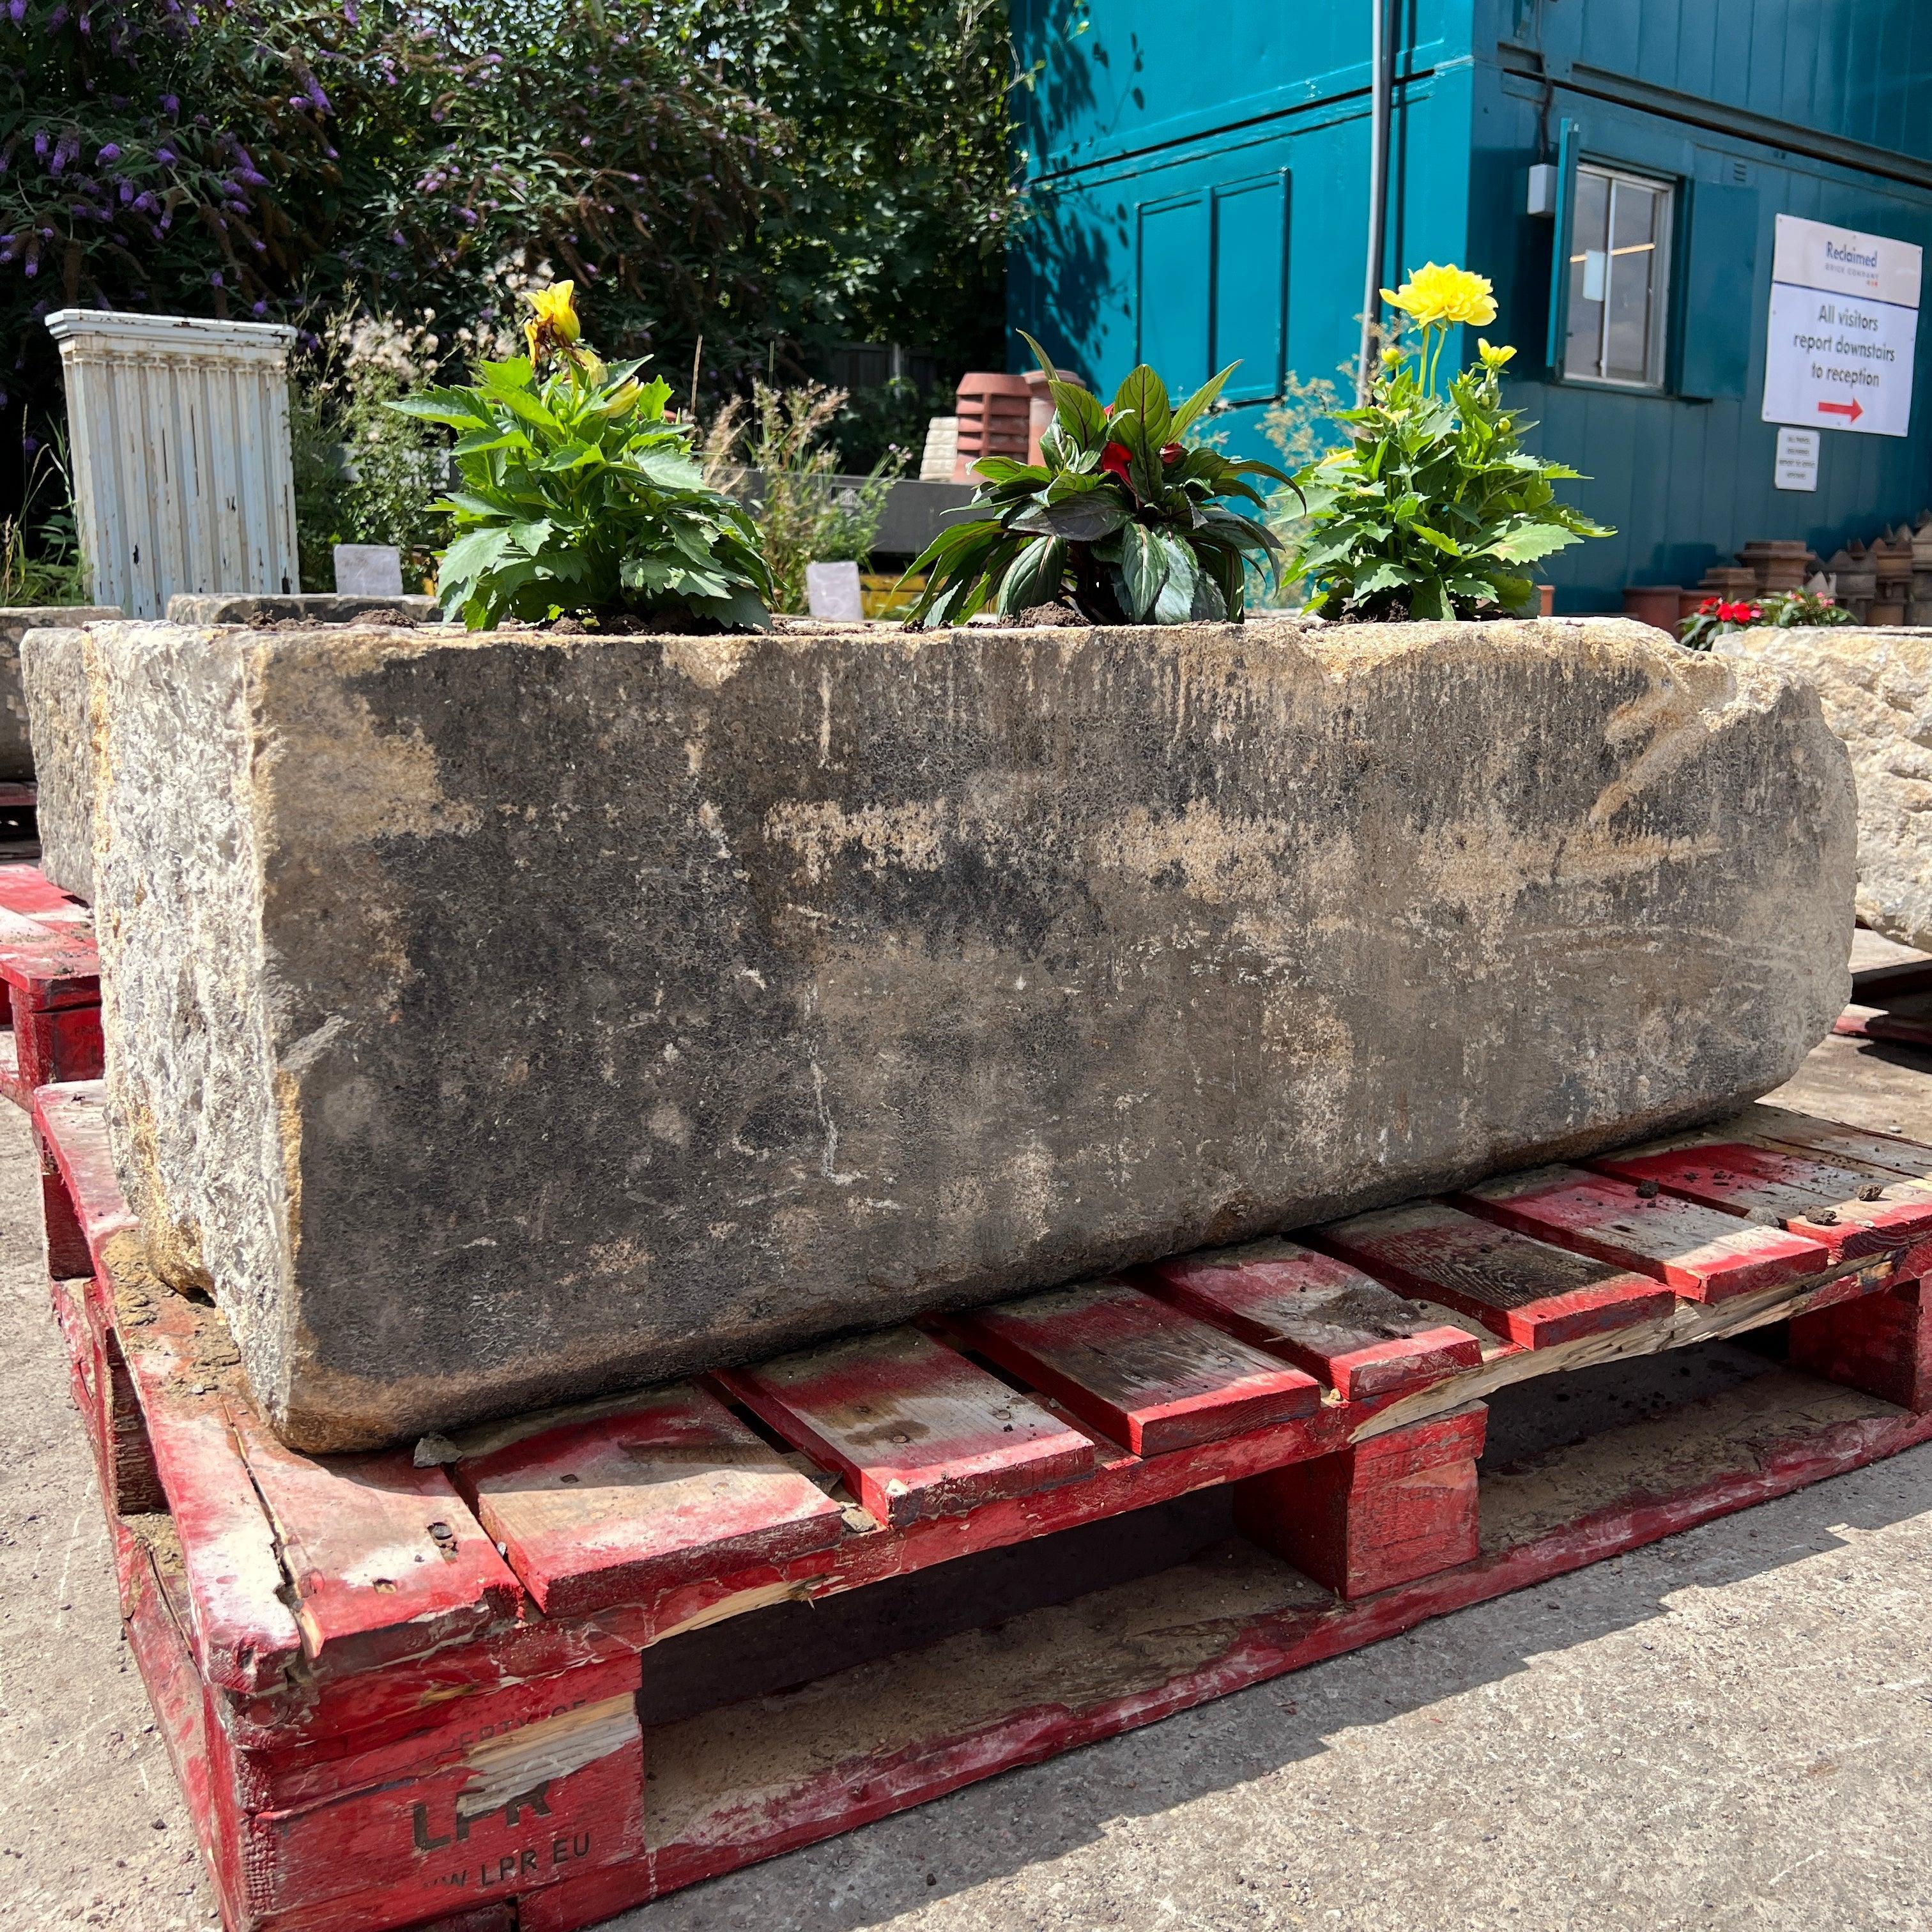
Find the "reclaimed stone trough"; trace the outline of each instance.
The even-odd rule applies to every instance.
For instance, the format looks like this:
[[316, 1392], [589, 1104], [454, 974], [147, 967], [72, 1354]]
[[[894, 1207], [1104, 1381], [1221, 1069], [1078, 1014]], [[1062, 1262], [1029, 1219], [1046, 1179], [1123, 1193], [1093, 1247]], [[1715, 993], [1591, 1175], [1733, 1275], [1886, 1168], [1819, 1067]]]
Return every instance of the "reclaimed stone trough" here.
[[1714, 1116], [1786, 1078], [1845, 1001], [1854, 832], [1848, 760], [1802, 680], [1692, 654], [1632, 622], [1562, 620], [1454, 626], [900, 631], [815, 626], [751, 638], [109, 626], [86, 635], [96, 742], [94, 860], [115, 1158], [161, 1274], [213, 1289], [274, 1425], [305, 1448], [364, 1447], [1342, 1214]]
[[1714, 648], [1726, 658], [1772, 666], [1802, 678], [1818, 692], [1826, 722], [1849, 748], [1858, 806], [1857, 914], [1870, 928], [1909, 946], [1932, 951], [1932, 629], [1846, 626], [1783, 629], [1767, 626], [1720, 637]]

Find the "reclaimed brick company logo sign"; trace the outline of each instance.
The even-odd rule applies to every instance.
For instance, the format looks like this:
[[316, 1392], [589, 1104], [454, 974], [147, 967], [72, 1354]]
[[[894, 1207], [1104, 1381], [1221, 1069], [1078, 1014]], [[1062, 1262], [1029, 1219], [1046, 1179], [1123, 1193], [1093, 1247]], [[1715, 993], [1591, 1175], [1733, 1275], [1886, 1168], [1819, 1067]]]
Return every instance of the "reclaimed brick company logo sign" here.
[[1779, 214], [1778, 218], [1762, 417], [1768, 422], [1898, 436], [1909, 434], [1924, 252], [1918, 245]]

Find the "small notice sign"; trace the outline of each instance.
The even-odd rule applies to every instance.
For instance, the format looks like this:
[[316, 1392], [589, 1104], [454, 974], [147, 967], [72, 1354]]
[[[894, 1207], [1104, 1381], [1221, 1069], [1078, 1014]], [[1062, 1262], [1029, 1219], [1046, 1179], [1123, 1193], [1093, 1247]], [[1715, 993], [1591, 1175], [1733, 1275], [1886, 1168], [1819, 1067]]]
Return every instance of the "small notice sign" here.
[[1762, 417], [1766, 422], [1904, 437], [1909, 433], [1923, 254], [1918, 245], [1780, 214], [1778, 217]]
[[1780, 490], [1813, 492], [1817, 488], [1820, 436], [1816, 430], [1784, 427], [1779, 430], [1774, 485]]

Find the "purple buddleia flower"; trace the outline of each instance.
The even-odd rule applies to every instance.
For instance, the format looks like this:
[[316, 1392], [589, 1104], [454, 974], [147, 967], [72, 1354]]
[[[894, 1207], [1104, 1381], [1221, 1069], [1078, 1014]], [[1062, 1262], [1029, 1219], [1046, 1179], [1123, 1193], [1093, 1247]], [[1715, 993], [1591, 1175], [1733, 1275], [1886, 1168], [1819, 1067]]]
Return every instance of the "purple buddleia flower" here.
[[268, 312], [268, 304], [265, 300], [258, 300], [252, 305], [250, 313], [258, 317], [266, 316]]
[[156, 149], [155, 158], [158, 163], [164, 166], [172, 166], [176, 164], [177, 159], [176, 152], [166, 146], [160, 146]]
[[221, 271], [215, 270], [210, 272], [209, 279], [211, 285], [216, 287], [225, 286], [224, 276]]
[[118, 144], [110, 142], [102, 146], [98, 152], [97, 160], [102, 163], [111, 163], [119, 159], [122, 152]]
[[178, 117], [180, 110], [179, 98], [170, 92], [161, 98], [160, 104], [164, 112], [171, 117]]
[[345, 23], [352, 27], [359, 25], [359, 14], [352, 0], [346, 0], [343, 10]]
[[26, 8], [26, 0], [9, 0], [8, 10], [9, 16], [13, 22], [17, 23], [23, 21]]
[[36, 131], [34, 141], [34, 152], [37, 158], [45, 158], [48, 152], [50, 137], [45, 128]]
[[57, 32], [65, 25], [68, 16], [68, 9], [64, 4], [56, 8], [54, 12], [49, 18], [46, 31], [50, 33]]

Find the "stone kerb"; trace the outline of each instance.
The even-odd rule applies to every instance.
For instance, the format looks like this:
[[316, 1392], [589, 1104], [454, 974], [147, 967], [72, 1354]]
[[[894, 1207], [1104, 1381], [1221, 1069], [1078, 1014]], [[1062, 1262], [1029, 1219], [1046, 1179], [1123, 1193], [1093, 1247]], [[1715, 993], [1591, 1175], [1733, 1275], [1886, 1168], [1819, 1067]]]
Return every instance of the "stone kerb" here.
[[1857, 913], [1870, 928], [1908, 946], [1932, 951], [1932, 628], [1837, 626], [1786, 629], [1764, 627], [1719, 637], [1714, 649], [1726, 658], [1774, 666], [1802, 678], [1817, 692], [1826, 722], [1849, 748], [1858, 801]]

